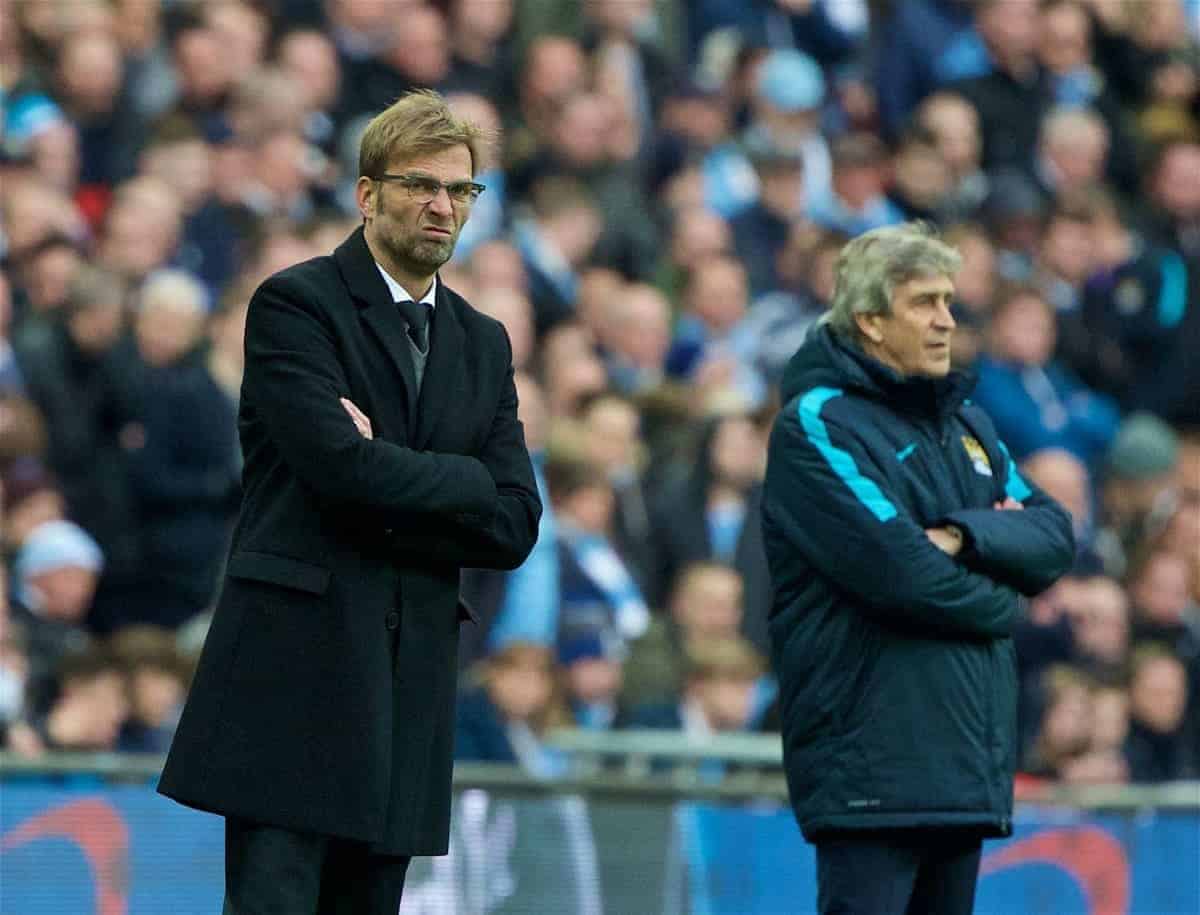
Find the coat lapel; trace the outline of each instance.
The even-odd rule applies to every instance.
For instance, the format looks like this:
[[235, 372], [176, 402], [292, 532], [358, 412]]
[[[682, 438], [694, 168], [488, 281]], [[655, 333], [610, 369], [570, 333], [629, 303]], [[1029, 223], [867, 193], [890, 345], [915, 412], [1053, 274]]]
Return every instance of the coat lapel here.
[[415, 434], [413, 442], [415, 448], [428, 449], [439, 420], [450, 406], [452, 397], [460, 387], [457, 374], [461, 365], [465, 333], [443, 284], [439, 283], [435, 308], [431, 320], [429, 354], [422, 382]]
[[409, 349], [406, 324], [403, 317], [397, 308], [367, 246], [361, 227], [335, 250], [334, 256], [345, 283], [360, 309], [360, 317], [375, 335], [387, 356], [403, 380], [407, 438], [411, 439], [416, 408], [416, 380]]

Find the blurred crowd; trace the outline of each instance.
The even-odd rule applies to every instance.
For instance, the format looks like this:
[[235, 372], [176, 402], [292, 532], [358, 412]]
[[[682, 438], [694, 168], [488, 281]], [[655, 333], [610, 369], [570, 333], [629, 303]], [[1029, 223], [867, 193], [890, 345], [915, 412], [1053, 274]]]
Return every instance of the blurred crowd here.
[[911, 218], [935, 222], [965, 257], [957, 282], [955, 361], [979, 374], [977, 392], [1022, 471], [1071, 510], [1080, 550], [1074, 571], [1031, 605], [1019, 629], [1022, 767], [1029, 781], [1156, 782], [1200, 774], [1200, 2], [1178, 0], [83, 0], [0, 0], [0, 457], [6, 606], [0, 617], [0, 735], [4, 748], [30, 756], [57, 750], [164, 751], [202, 643], [239, 497], [237, 414], [246, 305], [259, 282], [284, 266], [331, 251], [358, 223], [353, 195], [359, 137], [368, 118], [410, 87], [434, 87], [499, 138], [475, 178], [486, 185], [443, 280], [509, 330], [523, 421], [546, 508], [534, 553], [513, 573], [466, 572], [463, 589], [482, 621], [463, 627], [458, 757], [512, 762], [545, 776], [564, 768], [543, 737], [554, 726], [671, 728], [694, 735], [775, 728], [774, 682], [765, 660], [770, 592], [758, 521], [766, 443], [782, 369], [829, 301], [836, 255], [850, 236]]

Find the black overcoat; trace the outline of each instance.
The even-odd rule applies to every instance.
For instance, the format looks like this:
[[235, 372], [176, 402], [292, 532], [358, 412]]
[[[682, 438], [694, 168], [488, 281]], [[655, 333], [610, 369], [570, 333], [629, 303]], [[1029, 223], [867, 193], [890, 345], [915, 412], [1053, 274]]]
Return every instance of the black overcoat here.
[[[359, 229], [332, 254], [285, 269], [261, 285], [249, 305], [239, 431], [244, 456], [243, 497], [220, 597], [196, 675], [158, 788], [188, 806], [274, 825], [364, 841], [392, 854], [443, 854], [447, 851], [459, 624], [470, 612], [458, 598], [461, 567], [514, 568], [522, 562], [535, 540], [541, 508], [517, 410], [510, 346], [503, 328], [440, 283], [432, 319], [430, 351], [418, 402], [410, 403], [414, 376], [404, 323]], [[374, 440], [362, 437], [338, 400], [350, 398], [372, 419]]]

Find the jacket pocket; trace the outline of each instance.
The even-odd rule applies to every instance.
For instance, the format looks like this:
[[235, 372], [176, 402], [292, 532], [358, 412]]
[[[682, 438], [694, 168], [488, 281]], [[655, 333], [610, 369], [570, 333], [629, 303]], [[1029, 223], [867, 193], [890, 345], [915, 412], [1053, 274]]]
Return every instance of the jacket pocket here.
[[269, 553], [249, 551], [239, 551], [230, 558], [227, 569], [227, 575], [232, 578], [245, 579], [277, 585], [319, 595], [324, 594], [328, 587], [330, 572], [327, 568], [292, 558]]

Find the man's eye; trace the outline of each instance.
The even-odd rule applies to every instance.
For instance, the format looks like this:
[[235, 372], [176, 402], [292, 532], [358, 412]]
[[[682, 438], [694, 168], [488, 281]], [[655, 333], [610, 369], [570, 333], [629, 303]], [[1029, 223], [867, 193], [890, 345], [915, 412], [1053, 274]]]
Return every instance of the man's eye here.
[[419, 178], [411, 178], [407, 181], [407, 185], [410, 189], [424, 193], [436, 193], [439, 186], [438, 184], [427, 179]]

